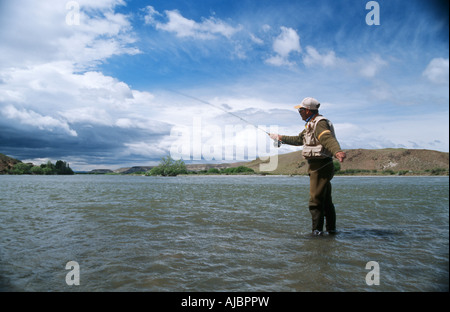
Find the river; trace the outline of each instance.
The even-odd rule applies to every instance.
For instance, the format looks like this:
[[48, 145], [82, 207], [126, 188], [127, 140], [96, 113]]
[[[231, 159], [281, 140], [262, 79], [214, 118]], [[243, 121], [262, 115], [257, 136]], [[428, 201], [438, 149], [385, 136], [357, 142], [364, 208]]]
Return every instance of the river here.
[[[449, 177], [334, 177], [333, 182], [333, 198], [336, 208], [338, 233], [332, 236], [313, 237], [310, 232], [311, 220], [307, 206], [309, 186], [308, 177], [264, 176], [182, 176], [170, 178], [116, 175], [20, 176], [2, 175], [0, 181], [0, 291], [74, 291], [225, 292], [380, 291], [449, 291]], [[73, 260], [76, 265], [66, 267]]]

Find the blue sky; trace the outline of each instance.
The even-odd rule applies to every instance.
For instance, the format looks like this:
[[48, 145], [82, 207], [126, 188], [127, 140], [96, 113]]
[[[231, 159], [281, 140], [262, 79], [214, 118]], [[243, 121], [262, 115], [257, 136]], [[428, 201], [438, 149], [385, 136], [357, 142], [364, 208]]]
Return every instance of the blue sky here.
[[[270, 141], [266, 135], [224, 111], [229, 111], [262, 128], [290, 135], [299, 134], [304, 124], [293, 107], [305, 97], [312, 96], [321, 102], [321, 113], [332, 121], [342, 148], [406, 148], [429, 149], [449, 152], [449, 58], [448, 1], [378, 1], [380, 25], [367, 25], [366, 17], [375, 7], [365, 5], [370, 1], [271, 1], [267, 0], [149, 1], [104, 0], [98, 1], [0, 1], [0, 152], [35, 164], [60, 159], [68, 161], [75, 170], [157, 164], [161, 157], [182, 149], [186, 163], [194, 160], [196, 153], [204, 156], [199, 162], [209, 161], [252, 160], [255, 155], [275, 152], [270, 148], [260, 151], [261, 142]], [[282, 146], [276, 153], [294, 152], [297, 147]], [[200, 135], [200, 143], [194, 139], [196, 133]], [[247, 154], [236, 156], [244, 148]], [[195, 97], [212, 105], [182, 95]], [[225, 157], [225, 149], [232, 154]]]

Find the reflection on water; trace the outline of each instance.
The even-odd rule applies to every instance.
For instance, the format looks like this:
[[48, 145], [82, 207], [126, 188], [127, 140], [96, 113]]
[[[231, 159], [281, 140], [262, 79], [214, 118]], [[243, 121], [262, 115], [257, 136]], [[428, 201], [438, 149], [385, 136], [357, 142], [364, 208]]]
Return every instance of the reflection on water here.
[[[448, 201], [449, 177], [336, 177], [333, 181], [333, 195], [337, 212], [338, 234], [314, 238], [310, 233], [310, 216], [307, 207], [309, 184], [308, 177], [211, 176], [166, 178], [127, 176], [0, 176], [0, 289], [6, 291], [276, 291], [448, 291]], [[80, 286], [68, 286], [64, 280], [68, 272], [64, 266], [70, 261], [77, 261], [80, 266]], [[366, 263], [374, 260], [380, 265], [380, 286], [366, 285]]]

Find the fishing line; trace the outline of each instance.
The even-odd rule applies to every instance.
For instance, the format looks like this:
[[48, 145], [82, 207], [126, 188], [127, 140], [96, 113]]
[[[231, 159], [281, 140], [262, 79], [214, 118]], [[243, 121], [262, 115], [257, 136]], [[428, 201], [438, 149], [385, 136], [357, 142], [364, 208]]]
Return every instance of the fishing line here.
[[[182, 92], [171, 90], [172, 92], [183, 96], [197, 101], [206, 104], [222, 111], [233, 116], [250, 125], [269, 135], [270, 135], [270, 133], [256, 125], [246, 120], [240, 116], [233, 113], [221, 107], [214, 105], [213, 104], [209, 102], [190, 95], [182, 93]], [[274, 140], [274, 146], [276, 147], [280, 147], [282, 143], [282, 142], [278, 140]]]

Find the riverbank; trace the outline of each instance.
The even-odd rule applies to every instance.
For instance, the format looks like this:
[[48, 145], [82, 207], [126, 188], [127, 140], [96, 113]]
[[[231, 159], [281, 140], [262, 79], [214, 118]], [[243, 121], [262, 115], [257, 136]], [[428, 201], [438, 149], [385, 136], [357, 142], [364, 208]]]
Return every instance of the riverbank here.
[[[336, 175], [386, 176], [390, 175], [411, 176], [449, 176], [449, 153], [430, 150], [402, 149], [387, 149], [376, 149], [372, 150], [360, 149], [345, 150], [347, 157], [343, 163], [338, 163], [335, 160]], [[252, 174], [247, 172], [241, 173], [232, 172], [234, 168], [243, 167], [252, 169], [256, 174], [265, 175], [307, 175], [307, 161], [302, 156], [300, 151], [288, 153], [273, 155], [271, 161], [276, 161], [276, 169], [270, 172], [261, 172], [259, 167], [266, 162], [258, 158], [254, 160], [245, 162], [210, 164], [186, 164], [186, 170], [191, 174], [218, 174], [227, 171], [225, 174]], [[88, 172], [82, 172], [75, 170], [75, 174], [131, 174], [140, 175], [144, 174], [156, 166], [134, 166], [134, 167], [114, 169], [95, 169]], [[14, 166], [21, 163], [21, 161], [5, 155], [0, 154], [0, 174], [5, 174], [10, 173]]]

